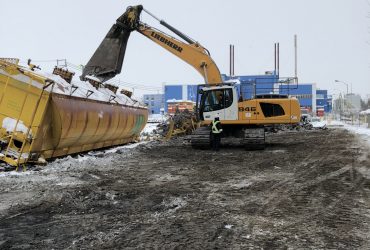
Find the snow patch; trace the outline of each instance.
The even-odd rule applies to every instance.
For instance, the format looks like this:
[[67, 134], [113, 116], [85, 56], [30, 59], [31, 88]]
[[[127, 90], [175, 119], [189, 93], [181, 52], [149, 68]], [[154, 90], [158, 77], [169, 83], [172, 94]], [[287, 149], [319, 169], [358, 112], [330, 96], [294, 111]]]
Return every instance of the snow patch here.
[[30, 175], [32, 173], [29, 171], [18, 172], [14, 171], [10, 171], [8, 172], [4, 172], [0, 173], [0, 177], [11, 177], [9, 176], [17, 177], [26, 175]]
[[327, 122], [325, 121], [317, 121], [315, 122], [311, 122], [311, 123], [313, 127], [314, 128], [323, 128], [327, 126]]
[[175, 99], [171, 99], [167, 100], [167, 103], [178, 103], [182, 102], [191, 103], [196, 103], [194, 102], [189, 100]]
[[[27, 133], [28, 129], [28, 127], [24, 125], [23, 121], [19, 120], [17, 125], [17, 120], [10, 117], [6, 117], [5, 119], [4, 117], [2, 124], [2, 128], [6, 129], [7, 132], [13, 132], [14, 130], [14, 128], [16, 132], [21, 132], [25, 134]], [[16, 127], [16, 130], [15, 128]], [[31, 131], [30, 132], [31, 134]]]
[[365, 115], [366, 114], [370, 114], [370, 109], [366, 109], [368, 110], [362, 111], [359, 113]]
[[344, 123], [340, 121], [334, 120], [328, 120], [327, 123], [328, 126], [334, 126], [339, 127], [337, 126], [341, 127], [344, 126]]
[[158, 124], [159, 123], [147, 123], [145, 127], [144, 128], [141, 133], [144, 134], [150, 134], [154, 133], [157, 128]]
[[370, 137], [370, 129], [368, 128], [363, 127], [359, 126], [349, 125], [345, 124], [344, 127], [346, 129], [357, 134], [364, 135]]
[[273, 153], [281, 154], [286, 153], [286, 150], [284, 149], [277, 149], [275, 150], [270, 151]]
[[333, 120], [335, 121], [328, 121], [328, 125], [331, 126], [340, 126], [349, 131], [356, 134], [361, 135], [365, 142], [366, 141], [370, 146], [370, 128], [366, 128], [365, 125], [350, 125], [345, 123], [341, 121], [337, 121]]
[[238, 183], [231, 184], [232, 187], [240, 189], [242, 188], [246, 188], [252, 185], [252, 182], [245, 180], [243, 180]]
[[241, 84], [240, 79], [238, 78], [234, 78], [224, 81], [224, 83]]
[[[49, 79], [55, 83], [46, 88], [46, 91], [60, 94], [73, 96], [107, 102], [111, 102], [118, 103], [123, 105], [136, 106], [142, 107], [139, 103], [124, 95], [116, 94], [107, 88], [102, 87], [97, 89], [90, 84], [89, 82], [81, 81], [78, 77], [74, 77], [71, 83], [66, 82], [63, 78], [58, 75], [55, 75], [51, 73], [42, 71], [43, 70], [32, 71], [26, 67], [18, 66], [23, 70], [30, 74], [36, 75], [42, 78]], [[0, 69], [0, 74], [2, 74], [27, 84], [31, 81], [30, 77], [23, 74], [11, 75], [5, 71]], [[32, 80], [31, 85], [32, 85], [38, 88], [42, 88], [43, 84], [35, 80]]]
[[148, 119], [148, 123], [158, 123], [163, 122], [167, 120], [167, 117], [165, 115], [159, 114], [151, 114], [153, 115], [149, 115]]
[[125, 149], [132, 149], [138, 147], [140, 145], [148, 143], [149, 142], [143, 141], [141, 142], [129, 144], [122, 146], [120, 146], [110, 149], [104, 151], [105, 154], [114, 153], [115, 153], [120, 150]]

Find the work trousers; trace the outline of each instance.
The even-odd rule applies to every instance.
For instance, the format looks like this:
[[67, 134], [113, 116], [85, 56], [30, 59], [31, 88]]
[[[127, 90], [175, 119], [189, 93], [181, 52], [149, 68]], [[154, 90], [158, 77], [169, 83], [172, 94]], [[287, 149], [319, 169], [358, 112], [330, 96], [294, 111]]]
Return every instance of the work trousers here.
[[219, 149], [221, 138], [221, 134], [219, 133], [211, 133], [211, 142], [212, 148], [214, 151], [218, 151]]

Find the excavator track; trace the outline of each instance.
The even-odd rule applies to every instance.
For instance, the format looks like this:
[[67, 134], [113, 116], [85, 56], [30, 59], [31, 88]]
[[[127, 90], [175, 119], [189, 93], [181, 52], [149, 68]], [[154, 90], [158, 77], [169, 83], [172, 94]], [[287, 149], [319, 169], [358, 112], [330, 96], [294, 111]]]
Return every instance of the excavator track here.
[[262, 128], [249, 128], [245, 129], [244, 135], [243, 144], [247, 151], [248, 150], [264, 150], [265, 148], [265, 134], [264, 127], [260, 127]]
[[191, 145], [193, 148], [200, 149], [206, 149], [210, 148], [210, 131], [211, 133], [210, 127], [206, 126], [208, 127], [201, 127], [197, 129], [192, 133], [191, 138]]

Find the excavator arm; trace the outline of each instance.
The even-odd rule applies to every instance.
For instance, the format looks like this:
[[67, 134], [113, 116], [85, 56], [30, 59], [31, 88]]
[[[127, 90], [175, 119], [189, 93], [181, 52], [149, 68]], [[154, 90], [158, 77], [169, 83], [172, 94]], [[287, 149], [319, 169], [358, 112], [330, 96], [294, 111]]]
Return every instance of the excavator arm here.
[[[211, 57], [208, 50], [164, 21], [157, 18], [152, 14], [144, 9], [141, 5], [128, 7], [125, 13], [119, 17], [106, 36], [92, 57], [84, 68], [81, 78], [83, 79], [86, 75], [92, 75], [97, 77], [104, 82], [112, 78], [121, 72], [123, 61], [128, 40], [131, 32], [135, 30], [178, 57], [193, 67], [203, 76], [206, 84], [213, 85], [221, 84], [222, 80], [220, 72], [217, 66]], [[183, 41], [173, 37], [140, 21], [140, 15], [143, 9], [145, 11], [156, 19], [164, 26], [180, 37]]]

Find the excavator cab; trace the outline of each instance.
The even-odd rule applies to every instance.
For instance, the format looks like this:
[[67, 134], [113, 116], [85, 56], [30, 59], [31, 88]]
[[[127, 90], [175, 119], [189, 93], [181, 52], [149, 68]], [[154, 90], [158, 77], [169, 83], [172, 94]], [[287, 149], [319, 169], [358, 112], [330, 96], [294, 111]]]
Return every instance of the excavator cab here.
[[225, 85], [214, 87], [203, 85], [199, 85], [204, 87], [201, 87], [198, 91], [199, 95], [197, 99], [197, 104], [196, 104], [198, 116], [199, 120], [204, 121], [210, 120], [211, 122], [215, 117], [219, 117], [221, 121], [222, 120], [238, 120], [238, 115], [237, 111], [238, 107], [237, 98], [237, 92], [235, 86]]

